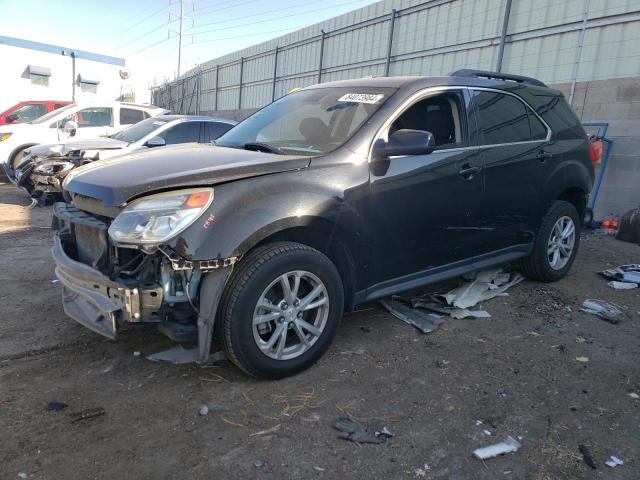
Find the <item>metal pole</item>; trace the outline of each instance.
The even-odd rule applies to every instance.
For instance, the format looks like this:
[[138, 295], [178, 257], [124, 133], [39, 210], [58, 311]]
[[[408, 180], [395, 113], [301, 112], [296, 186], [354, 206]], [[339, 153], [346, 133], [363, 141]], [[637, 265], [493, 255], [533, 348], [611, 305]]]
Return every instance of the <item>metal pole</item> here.
[[219, 71], [219, 65], [216, 65], [215, 83], [214, 104], [214, 110], [217, 111], [218, 109], [218, 91]]
[[584, 10], [582, 26], [579, 37], [577, 49], [575, 62], [572, 75], [572, 81], [569, 100], [570, 105], [572, 106], [574, 97], [577, 80], [578, 73], [584, 41], [585, 34], [588, 20], [588, 16], [590, 4], [590, 0], [585, 0], [585, 10]]
[[238, 110], [242, 109], [241, 108], [242, 100], [242, 79], [243, 73], [244, 57], [241, 57], [240, 62], [239, 82], [238, 103]]
[[200, 106], [201, 86], [202, 70], [201, 65], [198, 66], [197, 81], [196, 106], [195, 105], [196, 113], [198, 116], [200, 113]]
[[177, 74], [178, 79], [180, 75], [181, 60], [182, 38], [183, 25], [184, 13], [184, 0], [180, 0], [180, 9], [179, 40], [178, 59]]
[[75, 99], [76, 85], [76, 59], [75, 52], [72, 51], [70, 55], [71, 55], [72, 61], [72, 101], [75, 102], [76, 98]]
[[496, 71], [501, 73], [506, 38], [507, 34], [510, 15], [512, 0], [506, 0], [505, 10], [504, 14], [503, 23], [499, 46], [498, 55], [496, 66]]
[[319, 59], [318, 74], [318, 83], [321, 83], [322, 75], [323, 55], [324, 47], [325, 35], [326, 35], [324, 30], [321, 30], [320, 51]]
[[272, 94], [272, 103], [275, 99], [276, 92], [277, 72], [277, 64], [279, 47], [277, 46], [275, 47], [274, 58], [274, 68], [273, 73]]
[[390, 16], [389, 34], [388, 41], [386, 61], [385, 68], [385, 76], [389, 76], [391, 59], [392, 47], [394, 31], [394, 27], [396, 15], [396, 9], [392, 9]]

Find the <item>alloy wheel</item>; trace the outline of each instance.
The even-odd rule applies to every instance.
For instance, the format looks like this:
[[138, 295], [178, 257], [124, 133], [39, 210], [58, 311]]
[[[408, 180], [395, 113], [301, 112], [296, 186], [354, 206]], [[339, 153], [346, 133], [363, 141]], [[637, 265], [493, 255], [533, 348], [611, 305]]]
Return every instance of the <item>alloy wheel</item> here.
[[278, 360], [288, 360], [298, 357], [308, 351], [322, 335], [328, 319], [330, 303], [326, 287], [316, 275], [308, 271], [296, 270], [281, 275], [271, 282], [260, 296], [254, 310], [253, 319], [253, 336], [257, 346], [266, 356]]
[[560, 270], [567, 265], [571, 257], [575, 244], [575, 239], [576, 231], [575, 224], [572, 218], [568, 216], [562, 216], [557, 220], [552, 229], [550, 235], [547, 248], [547, 257], [551, 268], [555, 270]]

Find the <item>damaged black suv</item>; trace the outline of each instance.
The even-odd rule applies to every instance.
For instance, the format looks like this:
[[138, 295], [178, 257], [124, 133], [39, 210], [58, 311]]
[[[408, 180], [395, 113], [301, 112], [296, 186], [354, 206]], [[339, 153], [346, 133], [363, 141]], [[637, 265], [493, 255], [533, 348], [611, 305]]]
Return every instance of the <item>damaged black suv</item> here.
[[65, 201], [54, 204], [56, 274], [62, 284], [64, 309], [69, 316], [98, 333], [114, 338], [124, 324], [149, 323], [177, 341], [198, 340], [200, 361], [206, 361], [214, 338], [234, 363], [253, 376], [275, 379], [299, 372], [314, 363], [328, 348], [344, 312], [361, 303], [496, 264], [519, 260], [527, 277], [546, 282], [562, 279], [572, 265], [578, 248], [580, 227], [594, 175], [589, 156], [587, 136], [562, 95], [533, 78], [465, 70], [443, 77], [371, 78], [318, 84], [281, 98], [246, 119], [217, 140], [216, 145], [178, 146], [132, 154], [107, 163], [100, 161], [73, 171], [65, 180]]

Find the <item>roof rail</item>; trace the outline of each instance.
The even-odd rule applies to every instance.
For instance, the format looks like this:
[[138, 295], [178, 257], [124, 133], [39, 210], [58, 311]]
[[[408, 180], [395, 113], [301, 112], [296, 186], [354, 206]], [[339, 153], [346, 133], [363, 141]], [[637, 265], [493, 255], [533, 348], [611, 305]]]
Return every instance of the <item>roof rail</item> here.
[[497, 72], [469, 69], [462, 69], [450, 73], [449, 76], [466, 77], [482, 78], [513, 81], [520, 83], [543, 87], [547, 87], [547, 85], [537, 79], [530, 77], [508, 74]]

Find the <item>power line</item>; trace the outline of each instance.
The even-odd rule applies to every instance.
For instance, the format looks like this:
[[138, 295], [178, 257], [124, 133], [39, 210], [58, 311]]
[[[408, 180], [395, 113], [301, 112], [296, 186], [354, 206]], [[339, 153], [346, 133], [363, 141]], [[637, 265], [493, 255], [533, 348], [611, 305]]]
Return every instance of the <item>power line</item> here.
[[131, 56], [136, 55], [153, 47], [169, 40], [168, 36], [167, 38], [165, 38], [152, 44], [142, 48], [128, 55]]
[[[209, 15], [212, 13], [217, 13], [221, 11], [227, 10], [241, 6], [250, 3], [254, 3], [259, 0], [248, 0], [244, 2], [238, 3], [237, 4], [237, 0], [229, 0], [216, 5], [211, 5], [193, 9], [195, 14], [196, 13], [199, 15]], [[211, 10], [215, 10], [215, 12], [202, 13], [203, 10]], [[219, 8], [230, 3], [234, 5], [229, 6], [225, 8]]]
[[115, 35], [113, 38], [116, 38], [122, 35], [123, 33], [128, 32], [135, 27], [141, 24], [147, 20], [168, 8], [168, 6], [165, 6], [160, 9], [145, 17], [141, 20], [131, 25]]
[[119, 49], [124, 47], [130, 44], [135, 42], [140, 39], [163, 28], [171, 23], [172, 23], [173, 20], [169, 20], [152, 29], [145, 32], [138, 36], [133, 39], [129, 40], [121, 45], [120, 45], [115, 48]]
[[249, 15], [245, 15], [237, 17], [209, 23], [204, 24], [196, 25], [191, 29], [214, 25], [221, 24], [244, 19], [273, 13], [285, 10], [289, 10], [292, 8], [296, 8], [310, 4], [317, 4], [319, 0], [312, 0], [307, 2], [303, 3], [290, 7], [286, 7], [278, 9]]
[[274, 33], [278, 33], [288, 31], [294, 31], [305, 27], [303, 26], [298, 26], [296, 27], [291, 27], [283, 29], [276, 30], [243, 35], [230, 37], [219, 38], [199, 41], [193, 43], [192, 45], [197, 45], [197, 44], [228, 40], [243, 38], [251, 37], [269, 34]]
[[263, 20], [219, 28], [197, 32], [193, 32], [193, 35], [197, 35], [225, 30], [233, 29], [239, 27], [252, 26], [258, 24], [272, 21], [277, 19], [288, 18], [310, 13], [326, 10], [338, 7], [356, 3], [360, 3], [364, 0], [351, 0], [351, 1], [333, 5], [329, 7], [324, 7], [316, 9], [309, 10], [288, 15], [283, 15], [275, 17], [268, 18]]

